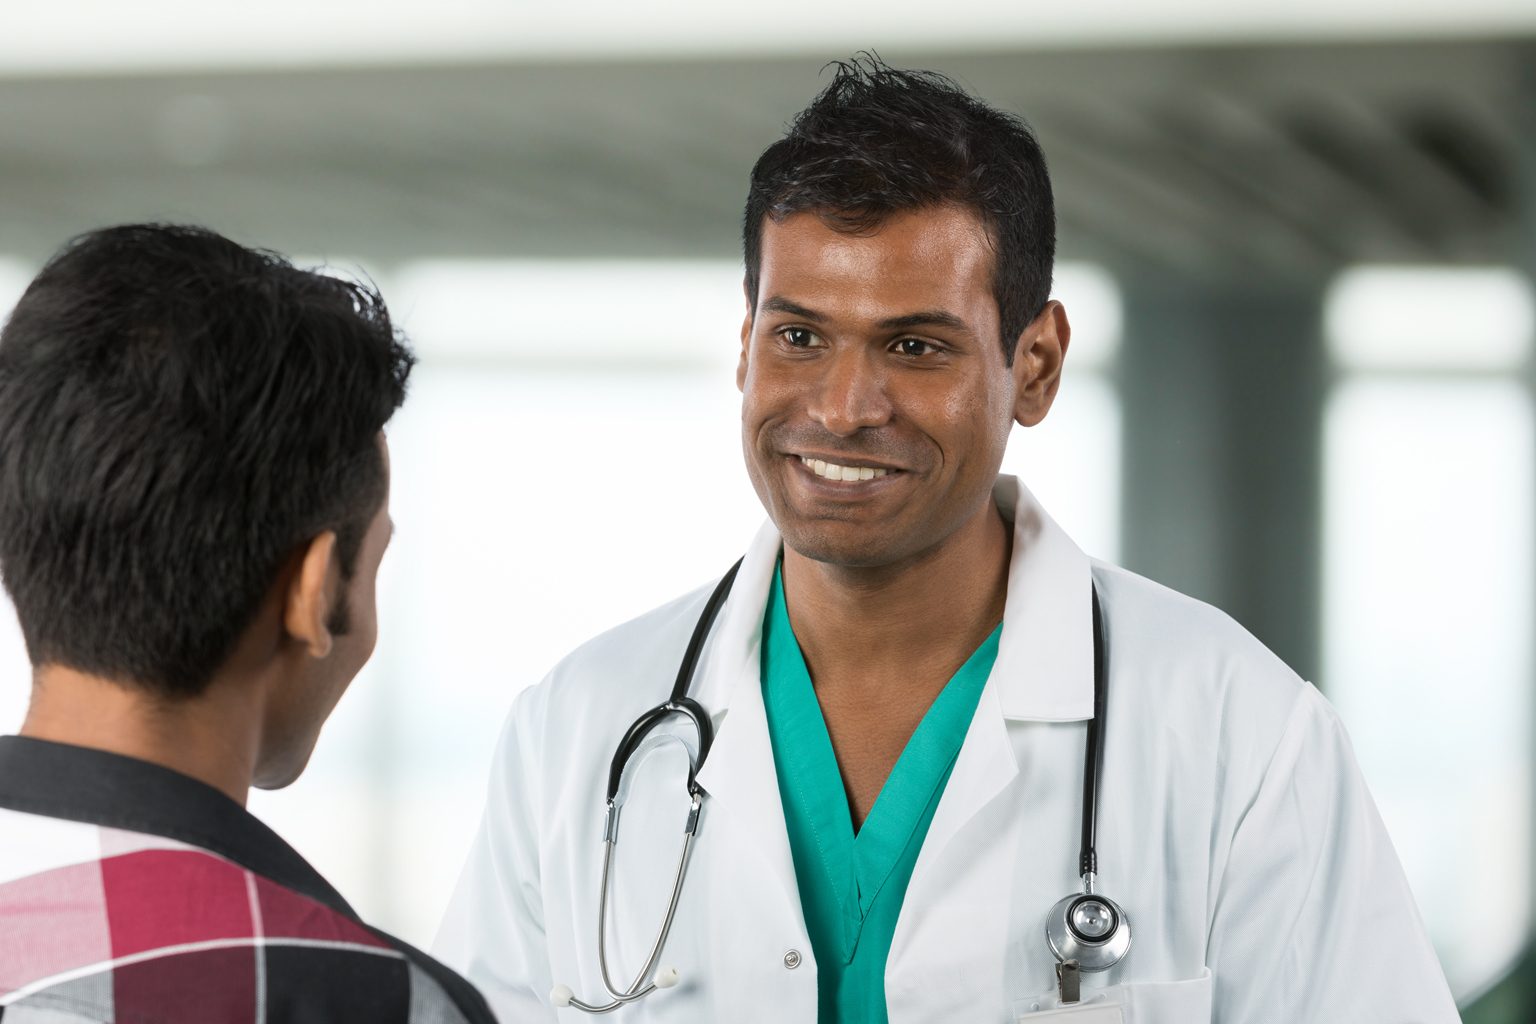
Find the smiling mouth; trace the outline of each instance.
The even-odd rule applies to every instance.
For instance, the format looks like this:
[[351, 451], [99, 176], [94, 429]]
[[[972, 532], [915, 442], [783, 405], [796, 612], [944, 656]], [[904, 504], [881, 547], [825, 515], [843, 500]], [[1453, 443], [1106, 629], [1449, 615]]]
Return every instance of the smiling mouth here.
[[885, 476], [894, 471], [882, 468], [846, 466], [800, 456], [800, 461], [818, 476], [832, 481], [851, 482], [865, 481]]

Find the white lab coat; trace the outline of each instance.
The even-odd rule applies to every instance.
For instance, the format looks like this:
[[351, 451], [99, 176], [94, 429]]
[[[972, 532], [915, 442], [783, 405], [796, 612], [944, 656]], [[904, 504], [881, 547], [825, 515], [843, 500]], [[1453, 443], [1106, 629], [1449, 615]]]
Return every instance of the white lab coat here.
[[[994, 493], [1016, 529], [1003, 629], [996, 661], [911, 877], [884, 975], [891, 1024], [1006, 1022], [1053, 1005], [1054, 961], [1043, 938], [1047, 909], [1076, 888], [1085, 730], [1094, 699], [1089, 580], [1102, 599], [1109, 671], [1107, 740], [1098, 825], [1099, 889], [1124, 907], [1134, 930], [1129, 955], [1108, 973], [1086, 976], [1085, 1000], [1117, 1001], [1126, 1024], [1457, 1022], [1457, 1013], [1392, 847], [1336, 714], [1320, 694], [1222, 612], [1083, 554], [1013, 477], [1001, 476]], [[596, 943], [605, 781], [614, 747], [632, 720], [667, 697], [709, 586], [587, 642], [515, 702], [495, 759], [485, 816], [433, 950], [481, 988], [503, 1023], [558, 1019], [547, 995], [558, 981], [592, 1003], [602, 994]], [[619, 1011], [611, 1020], [813, 1022], [817, 1013], [816, 968], [801, 910], [760, 690], [759, 644], [765, 600], [781, 539], [770, 523], [753, 542], [707, 646], [692, 691], [719, 726], [701, 781], [708, 798], [664, 962], [679, 969], [683, 982]], [[686, 800], [680, 755], [660, 754], [643, 765], [621, 824], [609, 946], [617, 985], [626, 987], [655, 937], [675, 867]]]

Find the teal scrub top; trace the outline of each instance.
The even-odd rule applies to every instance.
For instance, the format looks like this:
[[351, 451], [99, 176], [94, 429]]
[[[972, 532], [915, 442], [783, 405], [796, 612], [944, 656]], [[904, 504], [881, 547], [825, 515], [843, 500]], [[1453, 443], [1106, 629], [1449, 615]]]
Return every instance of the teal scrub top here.
[[787, 614], [780, 571], [776, 570], [764, 618], [761, 680], [770, 737], [802, 907], [818, 969], [819, 1024], [885, 1024], [887, 1017], [884, 983], [886, 960], [911, 874], [996, 657], [1001, 625], [988, 637], [948, 683], [923, 718], [884, 785], [863, 826], [854, 834], [849, 803], [817, 697]]

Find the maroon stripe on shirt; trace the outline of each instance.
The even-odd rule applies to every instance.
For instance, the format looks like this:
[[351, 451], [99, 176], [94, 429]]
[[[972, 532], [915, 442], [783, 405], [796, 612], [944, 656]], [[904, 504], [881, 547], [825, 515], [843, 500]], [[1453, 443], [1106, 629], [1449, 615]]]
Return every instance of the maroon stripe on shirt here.
[[119, 966], [113, 970], [114, 1017], [118, 1022], [151, 1022], [166, 1024], [255, 1024], [257, 999], [256, 976], [256, 949], [249, 946], [187, 953]]
[[101, 866], [114, 959], [163, 947], [230, 938], [249, 938], [255, 934], [244, 870], [226, 861], [197, 851], [147, 850], [103, 859]]
[[355, 921], [316, 901], [294, 892], [260, 876], [255, 876], [262, 918], [263, 932], [267, 937], [300, 938], [354, 943], [382, 950], [393, 950], [391, 946]]

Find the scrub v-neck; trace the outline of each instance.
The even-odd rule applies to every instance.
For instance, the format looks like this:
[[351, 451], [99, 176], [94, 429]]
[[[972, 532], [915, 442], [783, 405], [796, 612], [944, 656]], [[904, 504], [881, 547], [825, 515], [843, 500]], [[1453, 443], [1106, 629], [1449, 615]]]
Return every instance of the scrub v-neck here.
[[855, 836], [848, 800], [815, 690], [787, 615], [780, 570], [776, 569], [764, 618], [761, 679], [769, 731], [800, 897], [818, 972], [819, 1024], [884, 1024], [887, 1020], [883, 971], [912, 870], [995, 661], [1001, 625], [982, 643], [936, 698], [903, 751], [863, 825]]

